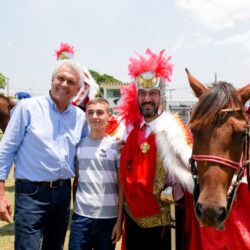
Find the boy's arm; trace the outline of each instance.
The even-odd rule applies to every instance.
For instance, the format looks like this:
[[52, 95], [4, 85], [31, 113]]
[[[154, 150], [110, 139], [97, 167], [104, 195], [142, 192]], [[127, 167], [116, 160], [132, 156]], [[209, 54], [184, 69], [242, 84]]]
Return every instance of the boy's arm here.
[[120, 178], [120, 171], [118, 167], [117, 172], [117, 185], [118, 203], [118, 215], [116, 223], [113, 229], [112, 236], [113, 244], [120, 240], [122, 233], [123, 214], [124, 193], [123, 192], [121, 183]]
[[118, 214], [117, 221], [119, 221], [122, 225], [123, 217], [123, 210], [124, 206], [123, 208], [124, 202], [124, 194], [122, 188], [120, 177], [120, 171], [121, 170], [117, 169], [117, 178], [118, 182], [117, 180], [118, 197]]
[[75, 175], [73, 183], [73, 187], [72, 191], [73, 193], [73, 202], [75, 201], [77, 188], [78, 187], [78, 183], [79, 169], [78, 161], [76, 161], [75, 166]]

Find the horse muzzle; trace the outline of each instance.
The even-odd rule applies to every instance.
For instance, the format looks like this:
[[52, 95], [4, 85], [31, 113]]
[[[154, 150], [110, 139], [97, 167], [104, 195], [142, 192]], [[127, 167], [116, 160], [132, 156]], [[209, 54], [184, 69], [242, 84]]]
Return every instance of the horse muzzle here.
[[220, 230], [224, 228], [223, 225], [224, 222], [227, 217], [227, 208], [225, 207], [209, 207], [199, 202], [197, 202], [195, 206], [195, 213], [198, 220], [202, 227], [203, 226], [211, 226], [216, 228]]

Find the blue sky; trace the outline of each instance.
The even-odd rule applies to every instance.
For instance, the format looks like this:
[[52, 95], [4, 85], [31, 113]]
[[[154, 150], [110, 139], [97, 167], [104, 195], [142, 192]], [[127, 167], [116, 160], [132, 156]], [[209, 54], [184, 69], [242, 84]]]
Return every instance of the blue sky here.
[[250, 0], [244, 0], [106, 0], [19, 0], [0, 0], [1, 13], [0, 18], [0, 72], [9, 78], [11, 94], [19, 90], [25, 90], [35, 94], [46, 93], [50, 87], [51, 76], [56, 60], [54, 52], [59, 46], [61, 42], [68, 42], [76, 49], [75, 58], [82, 64], [101, 73], [107, 73], [125, 82], [130, 81], [127, 69], [128, 61], [131, 56], [135, 56], [134, 52], [143, 53], [148, 47], [157, 53], [165, 47], [167, 55], [172, 55], [172, 62], [175, 66], [170, 87], [177, 90], [172, 92], [175, 98], [186, 98], [190, 96], [190, 91], [184, 69], [188, 67], [193, 74], [202, 81], [206, 83], [214, 81], [216, 71], [218, 80], [224, 80], [232, 83], [239, 88], [250, 81]]

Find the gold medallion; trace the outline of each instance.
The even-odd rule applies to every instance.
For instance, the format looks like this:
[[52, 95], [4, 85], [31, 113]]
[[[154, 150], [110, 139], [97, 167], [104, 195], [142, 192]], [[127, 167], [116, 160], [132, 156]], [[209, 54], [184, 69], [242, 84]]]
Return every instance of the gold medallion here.
[[150, 145], [146, 142], [145, 142], [141, 144], [140, 147], [141, 150], [143, 154], [146, 154], [150, 149]]

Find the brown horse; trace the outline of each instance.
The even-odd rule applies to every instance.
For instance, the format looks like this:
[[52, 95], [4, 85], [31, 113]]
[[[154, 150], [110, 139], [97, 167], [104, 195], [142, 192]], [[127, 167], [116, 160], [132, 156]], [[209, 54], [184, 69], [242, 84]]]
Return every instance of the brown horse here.
[[0, 95], [0, 129], [4, 132], [6, 128], [10, 118], [10, 111], [16, 104], [16, 102], [12, 99], [11, 98]]
[[233, 186], [231, 186], [234, 175], [240, 173], [237, 178], [241, 180], [244, 166], [241, 163], [244, 142], [248, 137], [244, 135], [248, 125], [248, 118], [244, 106], [245, 102], [250, 98], [250, 84], [240, 89], [236, 90], [231, 84], [224, 82], [219, 82], [212, 87], [208, 88], [196, 79], [186, 69], [188, 76], [190, 85], [199, 100], [193, 110], [189, 124], [193, 135], [193, 152], [191, 161], [193, 175], [195, 182], [194, 198], [195, 212], [197, 219], [201, 225], [212, 226], [219, 229], [221, 228], [229, 213], [240, 181]]

